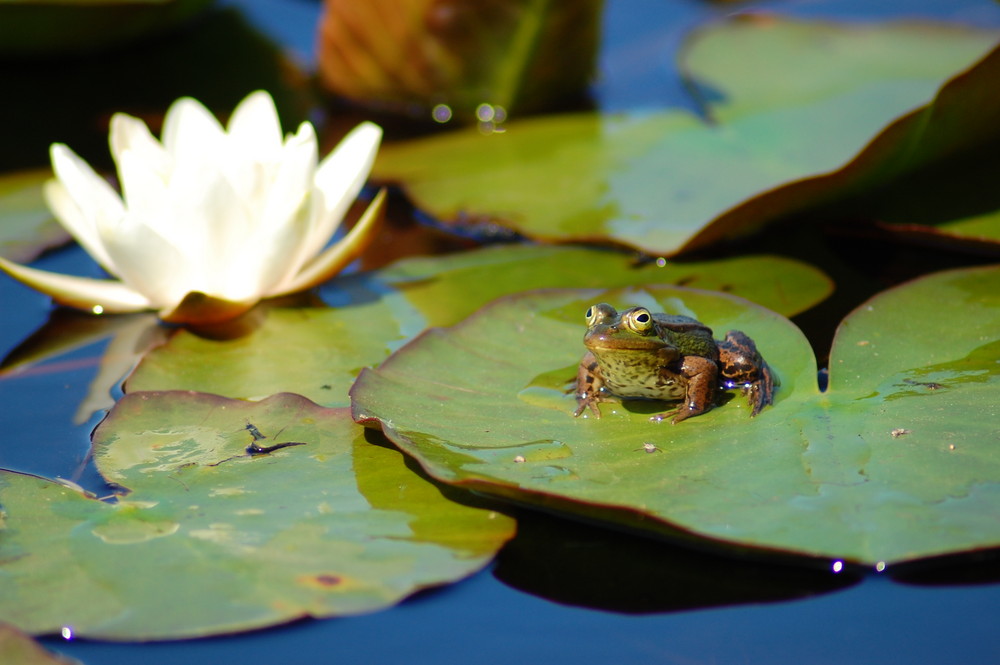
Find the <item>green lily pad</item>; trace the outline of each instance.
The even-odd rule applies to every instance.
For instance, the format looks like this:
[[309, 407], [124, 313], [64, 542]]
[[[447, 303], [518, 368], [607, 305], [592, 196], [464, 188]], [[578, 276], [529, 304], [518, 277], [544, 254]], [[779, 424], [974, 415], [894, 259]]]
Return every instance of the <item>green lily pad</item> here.
[[66, 243], [71, 237], [49, 212], [42, 193], [43, 183], [53, 176], [49, 168], [0, 174], [0, 256], [10, 260], [25, 263], [30, 262], [46, 249]]
[[[25, 631], [48, 635], [68, 625], [77, 636], [121, 640], [182, 638], [251, 629], [300, 618], [356, 614], [390, 606], [416, 590], [462, 578], [485, 565], [514, 531], [513, 521], [497, 513], [445, 499], [438, 488], [408, 469], [393, 449], [368, 443], [344, 410], [325, 410], [298, 396], [284, 394], [255, 404], [196, 393], [134, 393], [123, 398], [94, 434], [95, 460], [104, 478], [131, 491], [110, 504], [53, 481], [11, 472], [0, 472], [0, 504], [4, 507], [0, 546], [0, 616]], [[273, 451], [249, 454], [256, 434], [256, 445]]]
[[295, 392], [325, 406], [347, 406], [347, 391], [362, 368], [382, 362], [391, 352], [429, 325], [452, 325], [496, 297], [526, 289], [548, 287], [621, 285], [652, 282], [681, 283], [738, 293], [789, 315], [804, 310], [828, 296], [832, 286], [820, 271], [795, 261], [776, 257], [748, 257], [698, 263], [635, 264], [629, 256], [616, 252], [577, 248], [507, 246], [443, 257], [407, 260], [380, 271], [336, 280], [324, 288], [324, 296], [339, 308], [269, 309], [262, 313], [263, 323], [249, 334], [228, 340], [210, 340], [180, 329], [167, 344], [147, 354], [125, 384], [126, 391], [181, 389], [254, 399], [280, 392]]
[[[970, 549], [1000, 546], [1000, 453], [996, 449], [996, 397], [1000, 374], [1000, 270], [994, 267], [937, 274], [883, 293], [854, 312], [841, 324], [832, 353], [829, 390], [818, 391], [813, 354], [797, 329], [782, 318], [733, 297], [669, 287], [635, 290], [538, 292], [502, 299], [450, 329], [430, 331], [406, 345], [377, 369], [363, 372], [352, 391], [354, 418], [365, 423], [377, 421], [388, 436], [436, 478], [521, 502], [728, 548], [844, 560], [877, 566]], [[560, 390], [582, 352], [583, 310], [598, 300], [622, 306], [636, 302], [698, 317], [720, 333], [734, 327], [749, 333], [781, 380], [775, 403], [751, 420], [741, 397], [677, 425], [649, 422], [648, 413], [664, 410], [641, 402], [602, 405], [603, 418], [573, 417], [574, 399]]]
[[77, 660], [54, 655], [41, 646], [30, 637], [8, 625], [0, 623], [0, 662], [12, 665], [80, 665]]
[[608, 239], [656, 254], [671, 255], [749, 232], [782, 215], [857, 194], [958, 150], [998, 138], [994, 110], [1000, 103], [995, 83], [1000, 51], [948, 84], [936, 102], [922, 109], [945, 79], [979, 60], [997, 40], [998, 32], [904, 24], [873, 27], [767, 20], [722, 23], [696, 33], [680, 63], [701, 93], [705, 119], [681, 110], [612, 115], [583, 113], [510, 122], [503, 133], [486, 135], [473, 128], [385, 146], [375, 164], [375, 178], [402, 184], [417, 206], [444, 220], [486, 218], [532, 237], [562, 241]]

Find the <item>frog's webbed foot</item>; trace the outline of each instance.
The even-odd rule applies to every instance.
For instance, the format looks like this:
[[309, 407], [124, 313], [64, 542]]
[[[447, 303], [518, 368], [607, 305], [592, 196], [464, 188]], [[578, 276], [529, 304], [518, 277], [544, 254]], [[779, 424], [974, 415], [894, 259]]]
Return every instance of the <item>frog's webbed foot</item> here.
[[596, 418], [601, 418], [600, 410], [598, 404], [610, 400], [608, 398], [599, 393], [591, 393], [589, 394], [577, 394], [578, 406], [573, 415], [576, 417], [580, 416], [587, 407]]
[[774, 389], [780, 382], [759, 353], [753, 340], [741, 331], [734, 330], [728, 332], [725, 340], [719, 343], [722, 384], [726, 388], [739, 387], [751, 408], [751, 417], [755, 416], [766, 406], [773, 404]]

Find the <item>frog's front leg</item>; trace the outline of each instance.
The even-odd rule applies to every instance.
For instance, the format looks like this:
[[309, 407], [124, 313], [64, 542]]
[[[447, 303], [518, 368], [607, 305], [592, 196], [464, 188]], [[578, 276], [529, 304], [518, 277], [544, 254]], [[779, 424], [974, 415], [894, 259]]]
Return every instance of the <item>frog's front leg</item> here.
[[573, 417], [581, 415], [585, 408], [589, 408], [596, 418], [600, 418], [601, 416], [598, 404], [606, 399], [601, 390], [604, 383], [598, 362], [593, 353], [588, 351], [581, 360], [578, 370], [575, 387], [575, 393], [578, 405]]
[[757, 415], [764, 407], [773, 403], [774, 387], [779, 383], [771, 370], [760, 354], [751, 338], [741, 331], [735, 330], [728, 332], [725, 340], [719, 343], [722, 381], [726, 388], [738, 387], [746, 397], [751, 408], [751, 417]]
[[675, 410], [651, 417], [651, 420], [659, 421], [673, 413], [672, 424], [676, 424], [690, 417], [702, 414], [711, 407], [714, 402], [716, 387], [718, 383], [718, 366], [714, 360], [698, 356], [686, 356], [679, 371], [687, 380], [686, 391], [681, 405]]

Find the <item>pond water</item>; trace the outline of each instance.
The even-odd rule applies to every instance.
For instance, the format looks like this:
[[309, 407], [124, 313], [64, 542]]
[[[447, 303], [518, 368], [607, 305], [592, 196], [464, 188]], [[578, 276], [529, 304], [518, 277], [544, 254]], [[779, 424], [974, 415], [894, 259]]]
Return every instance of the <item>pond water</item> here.
[[[852, 663], [991, 663], [1000, 661], [1000, 642], [995, 625], [1000, 607], [1000, 566], [989, 557], [960, 559], [931, 573], [913, 572], [903, 581], [885, 575], [793, 570], [690, 551], [602, 529], [566, 523], [541, 515], [522, 515], [521, 534], [505, 548], [494, 565], [461, 583], [421, 593], [392, 609], [365, 616], [294, 624], [235, 636], [156, 644], [117, 644], [47, 638], [45, 645], [90, 665], [141, 662], [146, 665], [238, 662], [244, 665], [271, 663], [510, 663], [526, 659], [543, 663]], [[98, 488], [102, 482], [87, 461], [89, 434], [101, 415], [75, 426], [74, 414], [96, 372], [104, 343], [79, 348], [0, 382], [4, 443], [0, 448], [0, 467], [71, 479], [87, 487]], [[649, 47], [680, 43], [685, 32], [711, 13], [704, 3], [654, 0], [609, 1], [601, 79], [594, 92], [600, 106], [610, 108], [686, 103], [683, 85], [668, 59], [649, 60]], [[795, 15], [855, 18], [932, 16], [981, 25], [1000, 25], [1000, 11], [994, 3], [959, 0], [802, 2], [759, 4]], [[229, 1], [256, 25], [308, 63], [318, 4], [287, 0]], [[5, 354], [41, 326], [52, 311], [48, 300], [7, 279], [0, 279], [5, 324], [0, 329], [0, 350]], [[94, 275], [93, 263], [80, 249], [68, 248], [43, 257], [34, 265], [55, 271]]]

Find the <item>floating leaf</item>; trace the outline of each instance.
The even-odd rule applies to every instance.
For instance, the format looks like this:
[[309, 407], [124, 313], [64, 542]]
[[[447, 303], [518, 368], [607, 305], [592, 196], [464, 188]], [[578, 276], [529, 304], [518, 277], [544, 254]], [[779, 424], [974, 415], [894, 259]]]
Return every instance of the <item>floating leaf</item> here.
[[[789, 322], [731, 297], [657, 286], [643, 291], [548, 291], [502, 299], [449, 330], [432, 330], [406, 345], [376, 370], [365, 370], [352, 390], [354, 416], [360, 421], [378, 420], [389, 437], [438, 479], [531, 504], [685, 538], [697, 537], [728, 546], [876, 564], [898, 562], [969, 549], [1000, 546], [1000, 453], [993, 444], [998, 436], [996, 397], [1000, 374], [1000, 270], [994, 267], [937, 274], [883, 293], [854, 312], [841, 324], [832, 353], [829, 391], [817, 391], [814, 361], [806, 341]], [[602, 405], [603, 418], [573, 417], [574, 399], [560, 390], [581, 354], [582, 311], [597, 300], [623, 306], [637, 302], [695, 316], [720, 332], [734, 327], [749, 333], [781, 380], [775, 403], [751, 420], [741, 397], [676, 426], [647, 420], [655, 404]]]
[[66, 243], [71, 237], [51, 214], [44, 200], [42, 189], [44, 182], [53, 176], [49, 169], [34, 170], [9, 173], [0, 176], [0, 256], [13, 261], [24, 263], [30, 262], [44, 250]]
[[914, 113], [931, 98], [944, 79], [980, 59], [999, 36], [994, 32], [902, 24], [868, 27], [765, 19], [722, 23], [697, 33], [685, 53], [682, 66], [694, 83], [709, 122], [683, 110], [622, 115], [576, 114], [510, 122], [503, 133], [484, 135], [473, 128], [384, 147], [375, 166], [375, 178], [401, 183], [418, 206], [447, 221], [484, 217], [536, 238], [563, 240], [611, 239], [656, 254], [670, 255], [746, 233], [782, 215], [863, 191], [957, 151], [998, 137], [1000, 96], [995, 85], [1000, 52], [948, 83], [936, 102]]
[[322, 617], [366, 612], [392, 605], [420, 588], [457, 580], [484, 566], [513, 532], [513, 521], [496, 513], [446, 500], [435, 486], [406, 468], [396, 450], [368, 443], [343, 410], [325, 410], [298, 396], [285, 394], [252, 404], [193, 392], [127, 394], [94, 433], [95, 459], [103, 477], [132, 491], [110, 504], [46, 479], [0, 471], [0, 499], [4, 518], [0, 552], [0, 616], [32, 633], [53, 633], [69, 625], [76, 635], [106, 639], [171, 639], [250, 629], [308, 616]]
[[791, 260], [774, 257], [750, 257], [698, 263], [636, 264], [622, 253], [576, 248], [518, 246], [494, 248], [447, 257], [406, 260], [386, 269], [330, 282], [323, 294], [340, 308], [269, 309], [261, 326], [250, 334], [231, 340], [210, 340], [187, 331], [178, 331], [167, 345], [148, 354], [125, 384], [128, 391], [178, 389], [195, 390], [235, 397], [256, 399], [279, 392], [295, 392], [325, 406], [347, 406], [347, 391], [362, 368], [379, 364], [399, 345], [429, 325], [451, 325], [498, 296], [532, 288], [564, 286], [599, 286], [656, 282], [678, 282], [739, 293], [787, 314], [798, 313], [826, 297], [831, 288], [829, 280], [817, 270]]

